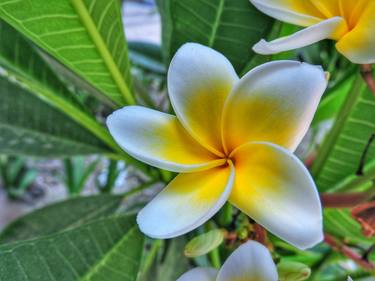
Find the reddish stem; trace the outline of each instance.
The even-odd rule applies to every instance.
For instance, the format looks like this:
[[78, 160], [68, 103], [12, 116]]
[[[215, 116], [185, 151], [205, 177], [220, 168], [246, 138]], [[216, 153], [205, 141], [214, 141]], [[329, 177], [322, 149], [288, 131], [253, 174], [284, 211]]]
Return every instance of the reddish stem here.
[[368, 87], [372, 92], [375, 97], [375, 82], [374, 78], [372, 74], [372, 68], [371, 64], [365, 64], [361, 65], [361, 74]]
[[320, 194], [321, 199], [322, 203], [325, 208], [351, 208], [370, 199], [371, 194], [364, 192], [359, 192], [357, 193], [344, 193], [340, 194], [334, 193], [324, 193]]
[[339, 241], [334, 237], [329, 234], [325, 234], [324, 242], [328, 244], [328, 245], [332, 247], [332, 249], [342, 254], [348, 258], [356, 262], [358, 265], [367, 270], [373, 270], [375, 269], [375, 265], [370, 262], [366, 260], [360, 255], [354, 251], [349, 247], [343, 243]]

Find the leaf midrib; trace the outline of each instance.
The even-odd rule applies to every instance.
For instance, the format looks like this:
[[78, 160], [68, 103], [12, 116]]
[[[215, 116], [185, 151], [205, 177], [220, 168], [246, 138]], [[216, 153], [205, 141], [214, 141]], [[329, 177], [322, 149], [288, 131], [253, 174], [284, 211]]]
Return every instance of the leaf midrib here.
[[118, 242], [113, 245], [110, 250], [105, 253], [96, 264], [92, 265], [85, 275], [78, 280], [81, 281], [89, 281], [92, 275], [94, 275], [97, 270], [102, 266], [106, 264], [106, 260], [114, 253], [116, 252], [118, 248], [122, 245], [122, 243], [129, 239], [129, 238], [133, 233], [137, 231], [137, 226], [133, 226], [133, 227], [129, 229], [126, 233]]
[[109, 71], [112, 77], [124, 98], [128, 104], [135, 104], [135, 101], [131, 93], [129, 88], [123, 78], [119, 69], [114, 61], [112, 56], [109, 50], [102, 37], [97, 29], [95, 24], [82, 0], [71, 0], [71, 3], [77, 14], [80, 19], [87, 30], [92, 40]]
[[213, 47], [216, 38], [217, 32], [219, 27], [222, 14], [224, 10], [224, 4], [225, 0], [220, 0], [214, 23], [213, 24], [212, 30], [208, 45], [211, 47]]

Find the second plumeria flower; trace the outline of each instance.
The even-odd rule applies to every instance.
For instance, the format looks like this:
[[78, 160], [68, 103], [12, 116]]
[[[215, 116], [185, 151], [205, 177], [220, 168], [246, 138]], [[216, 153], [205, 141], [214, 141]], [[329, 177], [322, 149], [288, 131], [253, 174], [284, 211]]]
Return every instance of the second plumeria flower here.
[[292, 35], [269, 42], [262, 40], [253, 47], [254, 51], [263, 54], [271, 54], [298, 48], [309, 45], [324, 39], [331, 39], [337, 41], [336, 47], [338, 51], [354, 63], [361, 64], [368, 64], [375, 63], [375, 0], [250, 0], [258, 9], [266, 14], [279, 20], [301, 26], [308, 27]]
[[137, 159], [160, 168], [181, 173], [139, 213], [137, 218], [141, 231], [153, 238], [172, 238], [186, 233], [200, 226], [212, 217], [228, 200], [234, 205], [277, 236], [302, 249], [310, 247], [322, 240], [322, 213], [318, 192], [309, 172], [293, 153], [307, 131], [327, 83], [323, 70], [319, 67], [292, 61], [277, 61], [264, 64], [253, 69], [240, 79], [230, 63], [224, 56], [212, 49], [195, 43], [187, 43], [179, 49], [172, 61], [168, 73], [168, 87], [170, 99], [177, 117], [140, 106], [128, 106], [116, 111], [108, 117], [107, 124], [113, 137], [124, 150]]
[[219, 271], [213, 268], [207, 268], [201, 267], [193, 269], [181, 276], [177, 281], [278, 281], [278, 275], [276, 266], [273, 261], [272, 257], [267, 248], [257, 242], [249, 241], [242, 245], [230, 255]]

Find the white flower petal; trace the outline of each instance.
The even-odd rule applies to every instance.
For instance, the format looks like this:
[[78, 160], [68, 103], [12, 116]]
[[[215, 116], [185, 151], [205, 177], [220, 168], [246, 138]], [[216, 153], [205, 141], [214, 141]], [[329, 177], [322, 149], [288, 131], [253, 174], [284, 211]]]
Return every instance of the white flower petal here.
[[278, 281], [278, 276], [277, 269], [267, 248], [257, 242], [250, 241], [242, 245], [231, 254], [222, 267], [218, 275], [217, 281]]
[[150, 165], [176, 172], [189, 172], [208, 169], [225, 163], [225, 160], [219, 159], [198, 143], [186, 132], [175, 116], [170, 115], [140, 106], [127, 106], [112, 113], [107, 119], [107, 125], [111, 134], [118, 144], [128, 153], [135, 158]]
[[281, 38], [268, 42], [263, 39], [253, 46], [254, 52], [261, 54], [273, 54], [303, 47], [313, 44], [324, 39], [338, 39], [347, 32], [347, 27], [344, 19], [340, 17], [334, 17], [318, 23], [295, 33], [289, 36]]
[[220, 120], [224, 103], [233, 86], [239, 79], [231, 63], [220, 53], [212, 49], [202, 45], [194, 43], [187, 43], [180, 48], [175, 55], [171, 63], [168, 73], [168, 87], [170, 99], [177, 116], [186, 129], [196, 139], [204, 146], [215, 153], [222, 156], [222, 148], [220, 132], [221, 126]]
[[321, 67], [293, 61], [275, 61], [258, 66], [243, 76], [229, 97], [224, 108], [223, 125], [223, 133], [225, 145], [228, 152], [249, 141], [267, 141], [283, 146], [293, 151], [301, 141], [308, 129], [321, 97], [327, 85], [325, 75]]
[[303, 26], [307, 26], [312, 25], [317, 23], [325, 18], [323, 14], [309, 1], [302, 0], [249, 0], [257, 9], [270, 16], [279, 20], [297, 25]]
[[200, 268], [195, 268], [187, 272], [177, 279], [177, 281], [215, 281], [216, 279], [217, 274], [217, 270], [213, 268], [206, 268], [202, 267]]
[[293, 245], [301, 249], [312, 247], [323, 239], [322, 210], [319, 195], [313, 180], [308, 171], [301, 161], [289, 151], [274, 144], [262, 142], [246, 144], [236, 149], [231, 157], [235, 164], [236, 175], [235, 182], [229, 201], [271, 232]]
[[213, 216], [224, 204], [227, 200], [232, 189], [234, 178], [234, 169], [231, 163], [229, 165], [216, 168], [206, 171], [184, 174], [180, 174], [173, 180], [168, 185], [164, 190], [160, 193], [138, 213], [137, 221], [142, 232], [151, 237], [161, 239], [172, 238], [186, 233], [200, 226]]

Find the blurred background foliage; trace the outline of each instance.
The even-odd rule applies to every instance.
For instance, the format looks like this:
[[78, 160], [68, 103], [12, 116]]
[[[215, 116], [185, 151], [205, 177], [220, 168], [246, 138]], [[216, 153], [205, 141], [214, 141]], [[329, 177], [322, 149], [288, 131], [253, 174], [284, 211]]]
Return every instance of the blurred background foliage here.
[[[349, 275], [355, 280], [375, 280], [375, 140], [375, 97], [361, 78], [359, 67], [350, 63], [335, 50], [333, 41], [324, 41], [305, 48], [272, 56], [259, 56], [249, 48], [261, 38], [272, 39], [293, 33], [298, 27], [276, 21], [259, 12], [246, 0], [168, 0], [146, 1], [64, 0], [47, 2], [43, 0], [0, 0], [0, 166], [1, 198], [0, 213], [3, 230], [0, 234], [0, 280], [103, 280], [174, 281], [191, 266], [219, 266], [240, 243], [250, 239], [261, 241], [271, 250], [279, 269], [280, 280], [313, 280], [326, 281], [345, 280]], [[307, 251], [300, 251], [267, 233], [253, 221], [228, 204], [210, 221], [195, 231], [177, 239], [162, 241], [145, 238], [137, 229], [133, 215], [173, 178], [174, 174], [148, 166], [126, 155], [111, 138], [104, 125], [105, 117], [116, 108], [135, 103], [167, 112], [172, 110], [167, 97], [166, 76], [168, 65], [176, 50], [185, 42], [198, 42], [222, 52], [233, 64], [238, 74], [242, 75], [255, 66], [270, 60], [292, 59], [323, 66], [330, 76], [329, 84], [307, 135], [296, 153], [310, 169], [321, 193], [324, 207], [325, 242]], [[128, 32], [126, 9], [147, 10], [143, 20], [161, 17], [161, 43], [125, 39], [124, 30]], [[3, 225], [20, 214], [19, 208], [29, 213]]]

